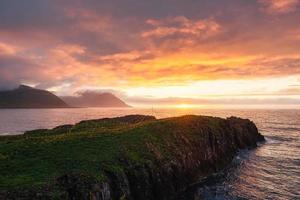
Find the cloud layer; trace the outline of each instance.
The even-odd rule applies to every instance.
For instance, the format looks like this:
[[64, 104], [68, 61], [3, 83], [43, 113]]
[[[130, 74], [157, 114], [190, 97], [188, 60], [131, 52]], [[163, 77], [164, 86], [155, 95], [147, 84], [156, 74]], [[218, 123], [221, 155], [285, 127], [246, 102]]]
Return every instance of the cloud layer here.
[[299, 5], [300, 1], [298, 0], [260, 0], [260, 1], [264, 6], [263, 10], [270, 14], [281, 14], [286, 13], [293, 12], [297, 10], [297, 6]]
[[[15, 87], [19, 83], [30, 84], [42, 88], [55, 90], [59, 94], [72, 94], [78, 90], [99, 88], [120, 90], [129, 93], [139, 87], [158, 88], [168, 86], [188, 86], [196, 82], [205, 81], [232, 80], [248, 79], [246, 80], [266, 79], [296, 76], [300, 75], [300, 26], [298, 22], [300, 18], [299, 5], [299, 0], [228, 0], [224, 1], [212, 0], [187, 1], [173, 0], [154, 1], [124, 0], [99, 1], [93, 0], [68, 0], [64, 1], [54, 0], [29, 0], [25, 2], [16, 0], [1, 0], [0, 5], [0, 89]], [[283, 91], [274, 84], [274, 90]], [[287, 82], [286, 90], [290, 89]], [[143, 96], [142, 92], [138, 95]]]

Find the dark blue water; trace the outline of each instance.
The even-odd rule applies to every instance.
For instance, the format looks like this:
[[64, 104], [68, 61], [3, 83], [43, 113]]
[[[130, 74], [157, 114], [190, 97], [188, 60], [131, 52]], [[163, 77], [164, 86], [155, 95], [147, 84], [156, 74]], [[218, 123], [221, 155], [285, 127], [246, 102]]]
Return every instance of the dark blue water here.
[[75, 123], [81, 120], [117, 116], [129, 114], [149, 114], [154, 115], [160, 118], [188, 114], [196, 114], [217, 116], [222, 117], [237, 116], [245, 118], [249, 118], [256, 123], [260, 131], [266, 138], [266, 143], [258, 145], [260, 146], [253, 150], [240, 152], [227, 169], [211, 178], [192, 188], [188, 192], [184, 194], [182, 198], [187, 199], [221, 200], [268, 199], [273, 200], [300, 199], [300, 110], [211, 110], [189, 109], [187, 110], [181, 109], [78, 109], [29, 109], [25, 110], [0, 110], [0, 134], [19, 134], [27, 130], [39, 128], [51, 128], [58, 125], [64, 124]]

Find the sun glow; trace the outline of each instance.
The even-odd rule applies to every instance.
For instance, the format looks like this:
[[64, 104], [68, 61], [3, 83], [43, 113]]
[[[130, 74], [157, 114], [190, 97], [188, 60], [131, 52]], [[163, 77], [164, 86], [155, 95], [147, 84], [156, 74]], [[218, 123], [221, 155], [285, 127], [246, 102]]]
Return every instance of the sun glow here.
[[174, 106], [177, 108], [184, 109], [194, 108], [195, 106], [196, 105], [188, 104], [179, 104]]

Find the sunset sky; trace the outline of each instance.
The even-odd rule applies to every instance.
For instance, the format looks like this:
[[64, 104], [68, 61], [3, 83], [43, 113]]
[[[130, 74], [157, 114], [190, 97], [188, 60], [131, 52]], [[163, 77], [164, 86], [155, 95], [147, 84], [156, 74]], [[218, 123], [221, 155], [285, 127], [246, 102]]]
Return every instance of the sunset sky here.
[[84, 90], [110, 91], [132, 105], [201, 105], [205, 104], [246, 105], [258, 104], [267, 105], [300, 105], [300, 0], [105, 0], [0, 0], [0, 90], [13, 88], [20, 84], [25, 84], [52, 91], [59, 95], [72, 95]]

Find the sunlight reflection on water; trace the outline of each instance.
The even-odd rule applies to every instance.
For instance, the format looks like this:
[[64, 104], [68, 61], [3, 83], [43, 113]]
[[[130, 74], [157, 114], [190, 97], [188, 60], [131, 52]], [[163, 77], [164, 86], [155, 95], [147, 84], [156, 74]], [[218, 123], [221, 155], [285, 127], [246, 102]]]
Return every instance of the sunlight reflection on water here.
[[80, 109], [0, 109], [0, 134], [20, 134], [27, 130], [42, 128], [52, 128], [59, 125], [66, 124], [73, 124], [82, 120], [126, 115], [131, 114], [139, 114], [154, 115], [159, 118], [175, 116], [187, 114], [196, 114], [217, 116], [222, 117], [237, 116], [253, 120], [257, 125], [261, 133], [266, 136], [267, 142], [254, 150], [241, 152], [232, 163], [228, 170], [219, 176], [203, 186], [197, 188], [186, 194], [181, 198], [186, 199], [207, 199], [212, 200], [239, 199], [300, 199], [300, 114], [300, 110], [228, 110], [182, 109], [135, 109], [131, 108], [123, 109], [84, 108]]

